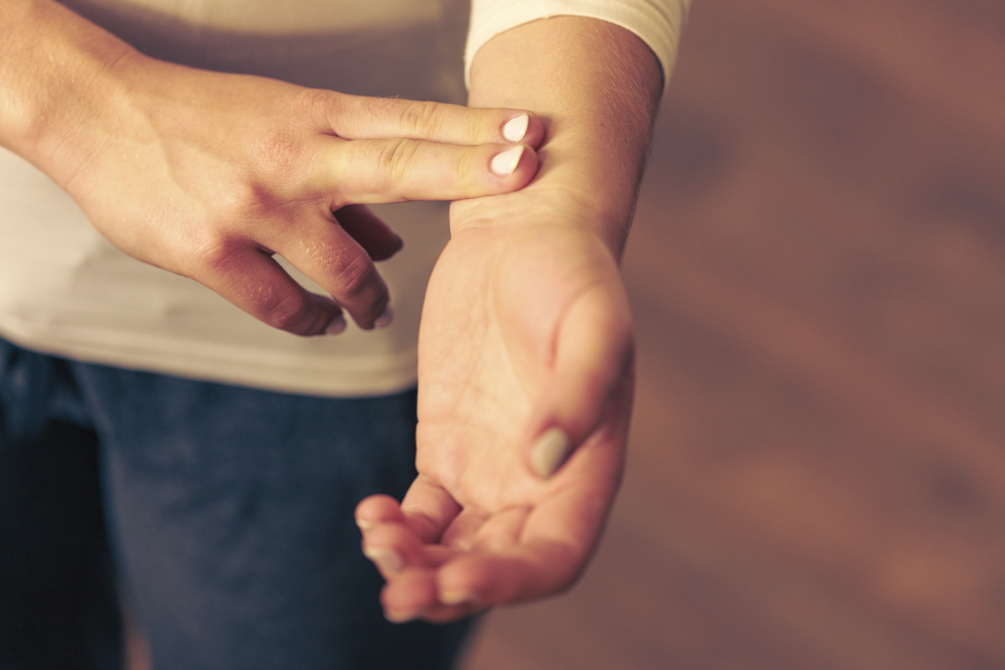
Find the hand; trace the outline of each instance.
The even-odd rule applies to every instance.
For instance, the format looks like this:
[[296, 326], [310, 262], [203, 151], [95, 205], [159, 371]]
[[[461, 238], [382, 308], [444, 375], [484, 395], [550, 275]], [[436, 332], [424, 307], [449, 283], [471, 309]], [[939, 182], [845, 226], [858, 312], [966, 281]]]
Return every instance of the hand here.
[[[363, 329], [372, 328], [388, 304], [388, 291], [372, 261], [391, 257], [402, 245], [397, 235], [362, 204], [422, 199], [445, 200], [512, 191], [528, 183], [538, 166], [533, 148], [543, 135], [539, 118], [513, 110], [475, 110], [452, 105], [357, 97], [308, 89], [265, 78], [200, 71], [164, 63], [131, 52], [117, 61], [107, 89], [115, 93], [81, 111], [70, 137], [42, 148], [51, 175], [76, 199], [95, 226], [115, 245], [133, 257], [197, 280], [266, 323], [302, 336], [339, 331], [345, 327], [343, 307]], [[332, 298], [310, 294], [283, 271], [271, 255], [279, 254], [330, 293]]]
[[372, 496], [356, 508], [365, 551], [388, 580], [381, 598], [388, 618], [399, 622], [419, 616], [430, 621], [447, 621], [493, 605], [538, 597], [564, 589], [576, 579], [597, 541], [620, 478], [631, 406], [633, 343], [629, 309], [613, 254], [585, 222], [596, 214], [574, 202], [553, 203], [530, 187], [517, 194], [454, 203], [451, 214], [452, 238], [438, 261], [427, 291], [419, 343], [418, 477], [400, 505], [389, 496]]

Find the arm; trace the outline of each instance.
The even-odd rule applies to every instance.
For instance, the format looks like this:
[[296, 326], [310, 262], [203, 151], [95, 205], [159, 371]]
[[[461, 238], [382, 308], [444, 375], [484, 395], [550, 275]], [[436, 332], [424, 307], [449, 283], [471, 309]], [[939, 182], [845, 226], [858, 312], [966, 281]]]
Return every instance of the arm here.
[[[196, 279], [268, 324], [302, 335], [336, 332], [344, 327], [343, 307], [363, 329], [373, 327], [388, 303], [388, 292], [372, 261], [388, 257], [401, 247], [396, 235], [361, 204], [416, 199], [446, 199], [504, 192], [528, 183], [537, 166], [533, 150], [511, 152], [503, 128], [522, 113], [511, 110], [469, 110], [457, 106], [365, 98], [307, 89], [266, 78], [201, 71], [151, 59], [52, 0], [7, 0], [0, 21], [0, 143], [34, 163], [74, 197], [96, 228], [123, 251], [147, 262]], [[271, 257], [278, 252], [329, 292], [334, 299], [310, 294], [294, 282]], [[522, 141], [533, 146], [541, 139], [540, 121], [530, 115]]]
[[[651, 129], [663, 83], [661, 68], [652, 51], [636, 36], [613, 24], [581, 17], [561, 16], [529, 23], [495, 37], [479, 51], [471, 66], [470, 105], [483, 108], [521, 101], [545, 120], [545, 141], [539, 156], [544, 167], [527, 198], [570, 196], [595, 215], [579, 220], [573, 225], [583, 225], [599, 236], [618, 259], [625, 241], [649, 144]], [[456, 203], [460, 218], [474, 216], [472, 203]]]
[[472, 105], [521, 104], [537, 112], [546, 126], [539, 175], [519, 193], [454, 202], [451, 213], [452, 240], [438, 262], [428, 289], [420, 335], [418, 477], [400, 506], [388, 497], [373, 497], [360, 504], [356, 516], [364, 532], [364, 550], [388, 579], [382, 598], [390, 619], [449, 620], [495, 604], [540, 597], [568, 587], [579, 574], [596, 543], [614, 497], [623, 464], [633, 385], [633, 345], [631, 317], [617, 266], [631, 217], [662, 80], [659, 62], [641, 39], [621, 28], [589, 18], [559, 17], [521, 25], [492, 39], [478, 53], [471, 72]]

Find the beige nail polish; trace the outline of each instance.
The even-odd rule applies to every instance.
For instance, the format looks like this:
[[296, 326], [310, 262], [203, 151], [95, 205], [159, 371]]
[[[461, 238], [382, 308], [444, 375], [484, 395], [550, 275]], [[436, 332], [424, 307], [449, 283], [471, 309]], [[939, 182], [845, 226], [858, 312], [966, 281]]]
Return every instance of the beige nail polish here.
[[400, 555], [396, 551], [385, 548], [377, 548], [369, 549], [364, 550], [364, 555], [379, 566], [382, 571], [388, 573], [395, 573], [399, 571], [403, 568], [403, 561]]
[[529, 125], [529, 116], [525, 113], [508, 121], [503, 127], [502, 132], [503, 136], [507, 141], [516, 143], [524, 139]]
[[456, 591], [446, 591], [440, 594], [440, 602], [446, 605], [457, 605], [465, 603], [473, 603], [478, 595], [470, 591], [462, 590]]
[[537, 440], [531, 449], [531, 465], [534, 472], [540, 477], [546, 479], [552, 476], [566, 460], [571, 452], [571, 443], [562, 429], [555, 427], [544, 432]]
[[499, 176], [507, 176], [512, 175], [519, 163], [525, 148], [522, 144], [497, 154], [491, 161], [490, 168], [493, 173]]

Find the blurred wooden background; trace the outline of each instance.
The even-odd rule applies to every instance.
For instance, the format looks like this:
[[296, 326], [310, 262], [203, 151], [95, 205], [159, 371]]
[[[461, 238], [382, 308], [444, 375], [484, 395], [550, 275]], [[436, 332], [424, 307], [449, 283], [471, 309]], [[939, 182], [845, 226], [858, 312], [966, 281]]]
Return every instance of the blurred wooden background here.
[[674, 79], [664, 101], [652, 160], [624, 268], [638, 320], [639, 388], [628, 472], [604, 542], [582, 582], [564, 597], [493, 612], [468, 657], [467, 670], [638, 669], [988, 670], [1005, 668], [1005, 3], [998, 0], [695, 0]]

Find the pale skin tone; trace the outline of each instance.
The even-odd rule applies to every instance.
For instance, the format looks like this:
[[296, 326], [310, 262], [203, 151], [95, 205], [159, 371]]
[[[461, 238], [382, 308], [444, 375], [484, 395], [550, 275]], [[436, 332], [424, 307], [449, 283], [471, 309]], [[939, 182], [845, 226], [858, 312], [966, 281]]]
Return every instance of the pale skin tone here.
[[[144, 261], [197, 280], [266, 323], [302, 336], [344, 328], [343, 309], [364, 329], [372, 328], [388, 305], [388, 291], [373, 263], [399, 251], [401, 239], [362, 205], [407, 200], [446, 200], [512, 191], [527, 184], [538, 168], [534, 147], [543, 135], [539, 118], [529, 114], [518, 161], [503, 164], [505, 175], [492, 172], [493, 158], [514, 147], [503, 135], [507, 122], [525, 113], [510, 109], [473, 110], [453, 105], [356, 97], [308, 89], [265, 78], [200, 71], [151, 59], [57, 4], [46, 0], [7, 0], [0, 22], [0, 143], [33, 162], [73, 196], [95, 227], [120, 249]], [[277, 252], [331, 294], [315, 296], [298, 286], [270, 256]]]
[[[372, 496], [356, 508], [365, 551], [387, 580], [381, 599], [389, 619], [447, 621], [499, 604], [537, 598], [565, 589], [578, 577], [596, 543], [614, 497], [623, 464], [633, 385], [633, 339], [630, 313], [617, 266], [628, 227], [662, 81], [657, 59], [637, 37], [612, 25], [584, 18], [558, 17], [521, 26], [494, 38], [478, 53], [472, 69], [472, 106], [513, 105], [533, 110], [544, 120], [545, 138], [539, 149], [542, 170], [529, 186], [515, 193], [454, 202], [451, 212], [452, 239], [440, 257], [429, 286], [420, 331], [418, 477], [401, 504], [386, 496]], [[533, 470], [533, 448], [540, 436], [557, 426], [578, 448], [555, 475], [544, 479]]]
[[[655, 56], [636, 36], [616, 26], [586, 18], [558, 17], [520, 26], [495, 37], [479, 51], [472, 69], [471, 108], [368, 99], [308, 90], [268, 79], [203, 72], [150, 60], [51, 1], [9, 0], [0, 21], [0, 63], [0, 143], [27, 157], [73, 195], [97, 228], [113, 243], [138, 258], [201, 282], [265, 322], [304, 336], [336, 330], [344, 310], [363, 328], [371, 328], [387, 307], [388, 294], [373, 262], [399, 251], [400, 240], [361, 205], [410, 199], [451, 199], [451, 240], [436, 265], [424, 306], [419, 345], [418, 477], [401, 504], [385, 496], [370, 497], [356, 508], [365, 550], [388, 580], [381, 597], [388, 619], [447, 621], [499, 604], [540, 597], [567, 588], [581, 572], [601, 532], [620, 480], [631, 404], [633, 357], [632, 320], [617, 265], [627, 232], [663, 77]], [[557, 430], [575, 451], [551, 477], [534, 470], [536, 442]], [[508, 175], [492, 172], [492, 158], [514, 146], [502, 133], [508, 121], [527, 113], [526, 147]], [[315, 297], [297, 286], [270, 257], [280, 253], [332, 295]]]

